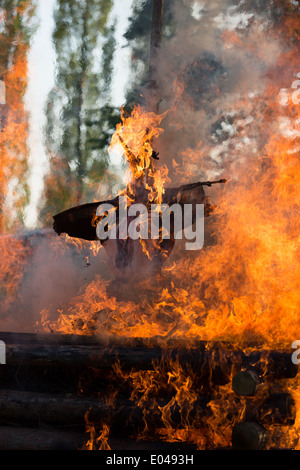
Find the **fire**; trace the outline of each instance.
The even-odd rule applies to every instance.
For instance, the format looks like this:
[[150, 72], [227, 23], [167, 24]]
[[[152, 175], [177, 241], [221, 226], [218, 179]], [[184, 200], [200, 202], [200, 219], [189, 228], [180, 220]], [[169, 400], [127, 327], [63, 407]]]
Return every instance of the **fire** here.
[[[290, 345], [299, 330], [299, 228], [299, 185], [300, 171], [298, 153], [298, 136], [292, 137], [283, 129], [280, 114], [278, 119], [272, 123], [273, 134], [261, 152], [254, 152], [248, 160], [230, 163], [234, 168], [234, 178], [218, 196], [219, 200], [213, 220], [208, 222], [210, 231], [216, 235], [217, 245], [208, 246], [191, 256], [187, 253], [169, 261], [156, 282], [140, 282], [137, 297], [123, 301], [107, 293], [108, 286], [99, 276], [75, 299], [71, 301], [69, 308], [70, 315], [63, 314], [64, 321], [59, 320], [59, 332], [67, 318], [78, 318], [83, 325], [95, 317], [94, 332], [102, 331], [104, 315], [97, 317], [97, 312], [106, 311], [105, 326], [114, 335], [122, 335], [125, 330], [131, 336], [145, 337], [160, 334], [169, 338], [217, 340], [225, 339], [238, 345], [256, 340], [261, 345], [273, 347]], [[123, 119], [112, 139], [112, 145], [120, 145], [119, 136], [132, 153], [139, 158], [129, 160], [130, 169], [134, 177], [132, 181], [145, 176], [145, 171], [151, 167], [151, 139], [160, 135], [161, 129], [157, 127], [163, 117], [148, 113], [137, 107], [131, 116]], [[164, 189], [160, 173], [155, 171], [154, 176], [158, 178], [157, 187], [161, 193]]]
[[2, 268], [0, 274], [0, 281], [1, 285], [0, 294], [0, 300], [1, 314], [9, 312], [9, 307], [14, 304], [16, 297], [18, 294], [18, 289], [22, 281], [24, 274], [24, 266], [26, 266], [28, 262], [28, 258], [31, 253], [31, 249], [24, 241], [24, 240], [8, 236], [0, 236], [0, 250], [2, 258]]
[[122, 109], [121, 120], [123, 121], [117, 125], [116, 130], [112, 137], [110, 148], [110, 150], [115, 146], [121, 146], [120, 150], [123, 154], [124, 150], [125, 150], [132, 176], [135, 180], [144, 175], [145, 170], [150, 168], [151, 164], [151, 155], [152, 153], [151, 140], [158, 137], [164, 131], [159, 126], [164, 116], [158, 116], [153, 113], [147, 113], [140, 106], [136, 106], [131, 115], [127, 116], [124, 109]]
[[[28, 148], [27, 150], [28, 128], [28, 117], [22, 100], [26, 89], [27, 81], [27, 60], [26, 56], [28, 48], [21, 43], [18, 47], [15, 55], [14, 62], [11, 66], [4, 74], [4, 80], [6, 87], [6, 95], [5, 114], [0, 135], [1, 166], [0, 171], [0, 187], [2, 195], [0, 219], [0, 228], [1, 232], [11, 230], [14, 225], [22, 215], [22, 211], [27, 201], [27, 190], [26, 183]], [[7, 200], [9, 195], [10, 201]]]
[[[44, 317], [44, 326], [58, 332], [120, 337], [143, 338], [156, 338], [162, 345], [183, 343], [189, 345], [198, 340], [229, 342], [232, 346], [246, 350], [251, 347], [278, 348], [289, 348], [300, 330], [299, 313], [300, 302], [299, 287], [300, 271], [299, 241], [300, 177], [298, 120], [300, 111], [293, 106], [286, 108], [284, 121], [281, 110], [273, 99], [271, 106], [277, 117], [271, 124], [265, 116], [267, 126], [271, 127], [271, 136], [261, 151], [251, 151], [248, 158], [229, 162], [227, 171], [234, 176], [224, 190], [219, 191], [217, 208], [208, 228], [214, 234], [216, 241], [195, 254], [178, 251], [155, 279], [147, 279], [136, 284], [128, 278], [119, 284], [116, 292], [100, 275], [83, 287], [82, 292], [60, 311], [57, 320], [53, 322]], [[238, 401], [229, 384], [219, 387], [201, 415], [193, 412], [202, 392], [192, 375], [183, 371], [180, 364], [170, 362], [168, 372], [159, 364], [153, 371], [124, 373], [118, 366], [114, 372], [132, 385], [131, 399], [143, 412], [144, 428], [139, 431], [139, 439], [150, 437], [153, 427], [153, 417], [159, 419], [161, 424], [155, 431], [159, 439], [170, 441], [187, 441], [196, 443], [199, 449], [205, 448], [213, 442], [216, 447], [229, 447], [233, 424], [244, 418], [247, 409], [245, 400]], [[147, 171], [154, 179], [155, 195], [163, 193], [165, 180], [156, 169], [152, 169], [150, 142], [161, 134], [160, 124], [163, 117], [145, 113], [141, 108], [136, 108], [130, 117], [123, 117], [112, 139], [112, 146], [119, 145], [127, 157], [132, 177], [127, 187], [133, 196], [136, 180], [145, 183]], [[299, 426], [299, 415], [295, 424], [281, 441], [282, 445], [294, 445]], [[96, 439], [100, 439], [102, 448], [108, 447], [108, 427], [97, 438], [90, 429], [92, 437], [89, 446], [94, 449]], [[168, 389], [171, 397], [163, 404], [156, 399], [162, 387]], [[297, 404], [299, 400], [299, 387], [293, 383], [288, 388]], [[256, 404], [266, 391], [262, 391], [251, 401]], [[199, 147], [195, 153], [203, 155], [203, 150]], [[176, 412], [180, 418], [174, 422]]]
[[[106, 333], [121, 336], [144, 337], [160, 336], [164, 340], [174, 339], [188, 341], [199, 339], [211, 341], [225, 340], [238, 347], [247, 348], [253, 344], [268, 348], [290, 347], [299, 330], [299, 218], [300, 198], [299, 185], [300, 177], [298, 135], [291, 133], [296, 109], [292, 108], [285, 111], [289, 116], [289, 132], [283, 127], [281, 116], [272, 125], [275, 131], [260, 154], [255, 153], [247, 162], [235, 163], [235, 177], [221, 194], [211, 229], [216, 234], [218, 250], [215, 245], [207, 247], [195, 256], [184, 255], [173, 261], [153, 286], [140, 284], [130, 300], [121, 301], [107, 294], [107, 287], [99, 277], [77, 300], [71, 303], [70, 314], [84, 321], [94, 316], [94, 332], [99, 333], [105, 328]], [[164, 425], [159, 432], [161, 438], [168, 440], [189, 440], [204, 449], [209, 441], [223, 447], [229, 444], [232, 426], [235, 421], [239, 421], [245, 411], [245, 404], [238, 408], [238, 413], [230, 420], [223, 418], [231, 415], [237, 407], [236, 399], [229, 386], [224, 386], [209, 403], [211, 414], [202, 418], [199, 431], [199, 422], [189, 420], [189, 411], [198, 397], [190, 376], [184, 376], [177, 368], [174, 372], [170, 372], [167, 378], [148, 376], [144, 377], [143, 387], [145, 396], [153, 390], [153, 383], [172, 383], [175, 393], [167, 404], [161, 405], [155, 402], [145, 408], [145, 433], [149, 428], [147, 409], [159, 415]], [[299, 425], [297, 420], [291, 432], [285, 435], [286, 442], [295, 444], [295, 438]], [[179, 428], [172, 421], [172, 412], [177, 406], [181, 415]], [[292, 385], [290, 390], [298, 402], [298, 386]], [[147, 403], [133, 395], [140, 407]], [[135, 380], [142, 380], [143, 376], [138, 373]], [[104, 310], [106, 315], [98, 314]]]
[[99, 433], [96, 431], [95, 426], [91, 423], [89, 422], [88, 413], [88, 411], [85, 416], [86, 424], [86, 431], [90, 436], [87, 442], [84, 447], [84, 450], [111, 450], [111, 446], [110, 448], [108, 441], [109, 435], [109, 429], [108, 425], [104, 424], [101, 432]]
[[149, 201], [155, 201], [160, 204], [165, 184], [168, 180], [168, 171], [167, 167], [161, 168], [155, 171], [153, 161], [153, 152], [152, 143], [153, 139], [156, 139], [164, 132], [160, 125], [166, 114], [157, 115], [153, 113], [146, 112], [142, 107], [136, 106], [133, 110], [130, 116], [127, 116], [123, 108], [121, 116], [122, 123], [118, 124], [115, 132], [112, 137], [111, 144], [109, 150], [118, 149], [125, 155], [129, 166], [128, 184], [129, 194], [135, 195], [134, 186], [140, 181], [149, 192]]

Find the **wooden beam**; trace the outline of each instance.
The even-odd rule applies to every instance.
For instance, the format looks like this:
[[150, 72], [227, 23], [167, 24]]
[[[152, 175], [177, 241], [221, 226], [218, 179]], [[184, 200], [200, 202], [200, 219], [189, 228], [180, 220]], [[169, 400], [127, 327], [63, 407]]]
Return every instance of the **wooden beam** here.
[[0, 337], [6, 344], [6, 358], [7, 366], [29, 367], [64, 368], [71, 366], [75, 368], [93, 367], [103, 369], [112, 368], [118, 360], [124, 369], [131, 369], [150, 370], [157, 363], [168, 364], [172, 361], [178, 360], [183, 367], [190, 368], [200, 377], [201, 375], [219, 378], [223, 377], [228, 379], [232, 371], [238, 371], [250, 365], [255, 368], [258, 374], [263, 371], [264, 376], [280, 378], [292, 378], [296, 376], [299, 367], [291, 361], [291, 352], [283, 350], [268, 351], [262, 350], [252, 351], [233, 350], [230, 344], [199, 341], [188, 346], [184, 343], [175, 343], [165, 344], [162, 339], [131, 339], [121, 338], [114, 340], [76, 335], [66, 335], [11, 333], [0, 333]]
[[[167, 399], [157, 398], [144, 404], [144, 409], [125, 396], [118, 397], [110, 403], [103, 399], [87, 397], [71, 394], [57, 394], [39, 393], [2, 389], [0, 393], [0, 426], [14, 424], [20, 426], [43, 426], [49, 429], [66, 429], [74, 431], [84, 431], [87, 421], [99, 429], [104, 423], [109, 425], [114, 436], [121, 436], [134, 433], [136, 435], [145, 428], [145, 418], [147, 422], [147, 428], [152, 430], [154, 435], [155, 431], [163, 427], [162, 415], [160, 408], [166, 406], [171, 402]], [[211, 412], [207, 406], [210, 397], [199, 399], [191, 404], [186, 403], [186, 408], [175, 403], [170, 408], [170, 417], [175, 426], [181, 427], [182, 423], [182, 416], [188, 415], [190, 419], [195, 421], [196, 427], [199, 415], [203, 418]], [[144, 411], [151, 409], [146, 418]]]

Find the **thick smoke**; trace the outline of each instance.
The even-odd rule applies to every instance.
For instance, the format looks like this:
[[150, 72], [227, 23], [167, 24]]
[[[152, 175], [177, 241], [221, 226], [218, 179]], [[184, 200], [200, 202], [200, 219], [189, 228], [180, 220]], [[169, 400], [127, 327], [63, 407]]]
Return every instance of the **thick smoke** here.
[[70, 299], [79, 295], [81, 288], [92, 280], [97, 272], [101, 272], [103, 279], [109, 279], [113, 276], [102, 249], [97, 253], [97, 246], [86, 243], [77, 243], [67, 237], [59, 237], [51, 230], [37, 230], [18, 234], [13, 237], [6, 237], [3, 245], [9, 259], [5, 260], [4, 270], [8, 273], [1, 279], [0, 304], [0, 330], [5, 331], [39, 331], [44, 329], [43, 325], [52, 320], [56, 320], [60, 310], [66, 306]]
[[[263, 106], [266, 91], [270, 85], [278, 85], [280, 73], [269, 75], [270, 71], [276, 69], [279, 57], [285, 47], [279, 36], [274, 37], [270, 12], [266, 7], [260, 8], [249, 7], [249, 2], [201, 1], [186, 0], [171, 2], [176, 28], [175, 34], [163, 42], [157, 66], [157, 79], [161, 95], [160, 112], [168, 111], [167, 116], [163, 122], [164, 132], [157, 145], [161, 153], [161, 163], [167, 165], [172, 184], [196, 181], [219, 174], [230, 179], [234, 177], [236, 161], [247, 154], [247, 159], [263, 145], [266, 137], [260, 128], [262, 120], [258, 106], [258, 96]], [[255, 136], [255, 142], [250, 137]]]

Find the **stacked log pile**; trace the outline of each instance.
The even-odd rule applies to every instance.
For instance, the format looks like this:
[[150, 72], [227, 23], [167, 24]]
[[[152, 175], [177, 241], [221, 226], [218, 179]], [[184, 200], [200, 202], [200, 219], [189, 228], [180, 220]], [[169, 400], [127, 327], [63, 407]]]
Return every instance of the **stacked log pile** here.
[[[253, 399], [263, 386], [262, 380], [276, 382], [295, 377], [298, 369], [292, 362], [288, 351], [272, 351], [267, 353], [258, 351], [247, 354], [242, 351], [235, 351], [221, 344], [211, 346], [201, 341], [189, 348], [178, 346], [162, 348], [159, 341], [150, 343], [142, 340], [105, 341], [94, 337], [48, 334], [2, 333], [0, 339], [6, 343], [6, 364], [0, 365], [0, 449], [34, 449], [86, 449], [91, 427], [99, 432], [106, 423], [109, 427], [109, 445], [113, 450], [132, 449], [180, 450], [197, 448], [195, 442], [163, 442], [155, 431], [162, 428], [162, 416], [154, 412], [147, 416], [148, 435], [153, 439], [137, 439], [139, 433], [145, 426], [145, 409], [148, 403], [144, 400], [142, 408], [132, 397], [132, 389], [124, 377], [130, 377], [133, 371], [153, 371], [158, 364], [165, 372], [167, 377], [172, 363], [176, 361], [187, 374], [191, 374], [194, 389], [200, 391], [188, 410], [189, 420], [194, 423], [213, 413], [209, 403], [215, 389], [232, 381], [232, 392], [237, 398], [237, 409], [241, 400], [249, 400], [245, 407], [244, 419], [232, 429], [232, 449], [250, 449], [263, 448], [268, 440], [267, 425], [276, 423], [278, 427], [292, 425], [295, 417], [295, 407], [291, 396], [286, 391], [262, 393], [262, 402]], [[182, 425], [183, 405], [178, 405], [174, 399], [170, 419], [179, 429]], [[173, 399], [167, 387], [160, 387], [160, 396], [155, 398], [157, 409], [161, 409]], [[116, 364], [123, 372], [123, 377], [116, 372]]]
[[289, 427], [295, 423], [296, 411], [296, 404], [286, 384], [297, 376], [297, 366], [293, 364], [289, 353], [275, 352], [274, 351], [269, 354], [268, 362], [265, 366], [264, 370], [257, 365], [254, 367], [249, 366], [244, 368], [234, 375], [232, 382], [232, 388], [234, 392], [241, 400], [241, 405], [244, 409], [242, 421], [235, 424], [232, 431], [232, 445], [234, 449], [241, 450], [262, 450], [266, 448], [276, 448], [276, 442], [280, 442], [283, 433], [289, 433]]

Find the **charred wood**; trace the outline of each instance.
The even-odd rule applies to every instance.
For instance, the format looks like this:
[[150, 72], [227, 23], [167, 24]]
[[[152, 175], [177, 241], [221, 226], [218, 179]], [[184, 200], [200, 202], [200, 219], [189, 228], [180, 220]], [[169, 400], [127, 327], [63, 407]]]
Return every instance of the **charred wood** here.
[[99, 417], [108, 418], [108, 408], [107, 404], [97, 399], [93, 399], [69, 394], [46, 394], [12, 390], [2, 390], [0, 392], [0, 422], [1, 426], [6, 425], [30, 426], [35, 427], [44, 426], [55, 428], [76, 428], [84, 430], [85, 422], [85, 415], [89, 410]]
[[73, 335], [64, 335], [13, 333], [2, 333], [1, 338], [6, 344], [6, 364], [3, 370], [4, 375], [14, 368], [20, 373], [22, 369], [45, 370], [49, 371], [53, 369], [77, 373], [81, 370], [89, 368], [112, 371], [118, 361], [122, 370], [151, 370], [158, 365], [169, 370], [177, 361], [184, 370], [193, 374], [197, 379], [222, 385], [229, 382], [232, 376], [244, 369], [252, 370], [263, 379], [273, 380], [273, 378], [292, 378], [296, 376], [299, 367], [291, 361], [291, 353], [286, 351], [253, 351], [249, 353], [231, 349], [229, 344], [209, 344], [201, 341], [188, 348], [180, 343], [169, 347], [162, 347], [160, 340], [141, 340], [137, 339], [102, 340], [97, 337], [89, 337]]
[[255, 371], [251, 370], [243, 370], [245, 371], [240, 371], [233, 377], [232, 384], [233, 391], [238, 395], [245, 396], [250, 396], [254, 394], [258, 387], [262, 383], [258, 375]]
[[276, 425], [280, 425], [285, 426], [294, 424], [296, 416], [296, 407], [295, 402], [290, 393], [281, 393], [271, 394], [262, 404], [258, 409], [257, 418], [261, 422], [266, 426]]
[[[294, 424], [296, 416], [296, 411], [295, 402], [291, 394], [287, 392], [281, 392], [279, 393], [270, 393], [266, 396], [246, 398], [240, 403], [240, 408], [243, 407], [243, 420], [249, 422], [247, 421], [255, 422], [263, 426], [267, 429], [271, 426], [291, 426]], [[239, 403], [236, 403], [237, 411], [239, 408]]]
[[[233, 370], [239, 370], [242, 364], [249, 364], [249, 357], [241, 351], [233, 351], [203, 350], [202, 347], [198, 348], [165, 349], [157, 347], [125, 347], [120, 346], [108, 347], [102, 345], [72, 344], [50, 344], [6, 344], [7, 365], [32, 366], [55, 367], [74, 367], [90, 366], [103, 369], [112, 368], [118, 360], [122, 368], [145, 370], [152, 369], [155, 364], [162, 363], [167, 365], [172, 361], [178, 360], [183, 367], [197, 372], [198, 376], [209, 374], [216, 379], [229, 380], [228, 374]], [[290, 378], [295, 377], [298, 367], [291, 362], [291, 354], [284, 351], [270, 352], [271, 357], [276, 359], [268, 365], [265, 374], [279, 378]], [[258, 354], [256, 368], [260, 367], [260, 358]]]
[[0, 450], [80, 450], [86, 441], [86, 436], [80, 433], [74, 433], [41, 429], [37, 428], [28, 428], [9, 426], [0, 426]]
[[260, 425], [254, 422], [242, 422], [235, 425], [232, 432], [232, 445], [234, 450], [262, 450], [264, 449], [268, 439], [268, 434], [266, 430]]
[[[19, 450], [88, 450], [86, 445], [88, 438], [88, 434], [40, 429], [27, 428], [23, 427], [4, 426], [0, 428], [0, 450], [11, 450], [9, 451]], [[196, 445], [182, 442], [168, 442], [139, 440], [138, 442], [132, 439], [124, 438], [120, 438], [108, 437], [108, 444], [111, 450], [136, 450], [151, 451], [186, 452], [196, 450]]]
[[195, 422], [196, 428], [202, 417], [211, 413], [207, 405], [209, 399], [200, 399], [190, 405], [187, 401], [184, 406], [160, 400], [144, 403], [144, 409], [128, 398], [119, 397], [114, 401], [108, 401], [104, 399], [94, 399], [73, 395], [58, 394], [54, 395], [11, 390], [0, 390], [0, 426], [8, 425], [38, 427], [61, 430], [84, 431], [87, 422], [101, 428], [104, 423], [109, 425], [115, 436], [141, 431], [145, 428], [145, 418], [146, 414], [147, 426], [154, 433], [156, 428], [163, 427], [161, 408], [168, 407], [170, 411], [169, 416], [173, 425], [179, 427], [189, 418]]
[[287, 351], [273, 350], [267, 350], [263, 351], [256, 351], [250, 352], [247, 356], [247, 364], [250, 369], [250, 367], [263, 379], [267, 377], [269, 379], [274, 379], [293, 378], [297, 375], [298, 367], [297, 365], [293, 363], [291, 356], [291, 352]]
[[[0, 425], [34, 427], [61, 431], [84, 432], [86, 423], [92, 424], [98, 432], [104, 424], [108, 426], [113, 436], [129, 436], [136, 437], [142, 432], [155, 438], [157, 430], [164, 428], [163, 410], [167, 410], [169, 426], [175, 429], [185, 428], [188, 422], [191, 429], [203, 429], [206, 425], [206, 421], [213, 413], [209, 405], [210, 398], [200, 398], [193, 403], [186, 402], [179, 405], [172, 401], [167, 403], [159, 399], [143, 403], [143, 406], [139, 406], [130, 399], [123, 397], [118, 397], [114, 400], [108, 401], [104, 399], [92, 399], [80, 396], [59, 394], [55, 395], [32, 393], [9, 390], [1, 390], [0, 395]], [[272, 395], [259, 409], [256, 415], [246, 412], [246, 421], [235, 426], [233, 433], [233, 442], [234, 446], [242, 445], [240, 441], [249, 440], [247, 445], [259, 448], [258, 443], [254, 444], [255, 439], [261, 440], [259, 430], [267, 428], [269, 424], [286, 425], [292, 424], [290, 398], [285, 393], [280, 396]]]

